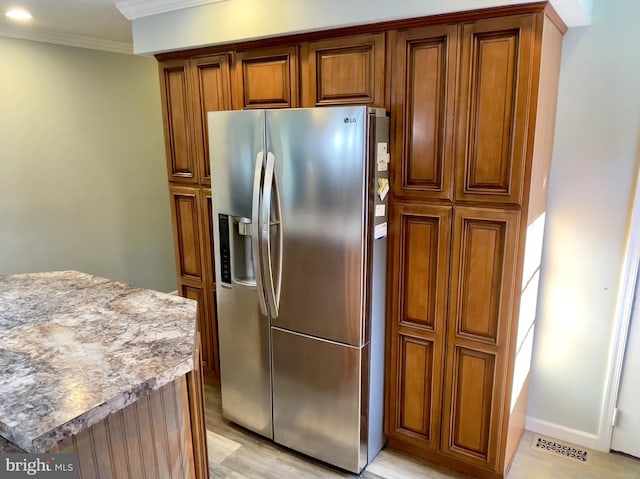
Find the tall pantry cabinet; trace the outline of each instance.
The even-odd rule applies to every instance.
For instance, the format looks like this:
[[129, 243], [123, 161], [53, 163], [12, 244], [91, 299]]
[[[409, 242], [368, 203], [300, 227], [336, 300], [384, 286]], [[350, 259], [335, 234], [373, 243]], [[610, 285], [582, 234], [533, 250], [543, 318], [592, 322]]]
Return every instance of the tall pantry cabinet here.
[[182, 59], [161, 63], [159, 68], [160, 76], [165, 138], [165, 145], [177, 273], [179, 294], [198, 302], [198, 322], [202, 343], [202, 361], [204, 369], [218, 375], [218, 360], [217, 325], [215, 317], [215, 282], [213, 258], [211, 247], [213, 236], [211, 214], [211, 176], [208, 158], [208, 138], [206, 112], [231, 109], [229, 60], [227, 53], [192, 59]]
[[553, 132], [562, 37], [566, 28], [546, 1], [369, 25], [158, 55], [159, 61], [179, 292], [198, 301], [206, 369], [218, 372], [210, 181], [206, 124], [206, 111], [231, 109], [314, 107], [360, 104], [386, 108], [391, 114], [389, 231], [385, 419], [389, 445], [478, 477], [499, 478], [505, 475], [523, 429], [527, 395], [529, 365]]
[[552, 10], [399, 30], [396, 35], [393, 75], [392, 121], [394, 125], [392, 171], [394, 192], [391, 215], [389, 317], [387, 387], [387, 432], [390, 444], [479, 477], [501, 477], [506, 473], [524, 425], [534, 315], [552, 141], [563, 26], [555, 24]]

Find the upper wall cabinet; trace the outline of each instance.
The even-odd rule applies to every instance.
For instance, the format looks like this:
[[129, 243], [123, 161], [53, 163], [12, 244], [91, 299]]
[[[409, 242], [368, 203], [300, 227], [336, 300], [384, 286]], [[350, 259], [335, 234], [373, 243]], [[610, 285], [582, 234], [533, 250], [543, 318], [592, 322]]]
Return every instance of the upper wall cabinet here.
[[476, 21], [462, 25], [462, 37], [458, 123], [456, 153], [456, 183], [455, 196], [457, 200], [518, 204], [522, 201], [522, 188], [527, 151], [527, 130], [531, 104], [529, 100], [533, 62], [533, 18], [530, 14]]
[[167, 162], [167, 169], [170, 181], [176, 181], [184, 183], [196, 183], [198, 179], [192, 141], [193, 121], [191, 114], [191, 100], [189, 82], [189, 60], [178, 60], [159, 64], [165, 137], [165, 147]]
[[195, 98], [194, 106], [195, 122], [194, 136], [195, 141], [197, 162], [199, 166], [200, 182], [206, 184], [210, 184], [211, 177], [209, 157], [207, 112], [212, 111], [228, 110], [231, 108], [230, 87], [229, 83], [230, 77], [228, 55], [224, 54], [192, 59], [191, 68]]
[[452, 180], [454, 111], [458, 28], [455, 24], [417, 28], [397, 32], [393, 63], [393, 81], [392, 119], [394, 123], [395, 139], [392, 166], [394, 170], [394, 193], [398, 196], [432, 199], [452, 199]]
[[303, 67], [303, 106], [308, 107], [332, 105], [363, 104], [380, 107], [384, 107], [384, 50], [385, 40], [384, 33], [375, 34], [357, 35], [311, 42], [303, 45], [301, 58], [307, 62]]
[[237, 53], [235, 57], [234, 70], [236, 89], [234, 96], [234, 109], [289, 108], [298, 106], [298, 71], [297, 50], [296, 46], [250, 50]]
[[222, 54], [213, 56], [160, 63], [160, 74], [168, 174], [170, 181], [181, 183], [202, 183], [206, 185], [210, 184], [210, 176], [208, 154], [208, 137], [206, 115], [208, 111], [231, 109], [229, 68], [228, 55]]

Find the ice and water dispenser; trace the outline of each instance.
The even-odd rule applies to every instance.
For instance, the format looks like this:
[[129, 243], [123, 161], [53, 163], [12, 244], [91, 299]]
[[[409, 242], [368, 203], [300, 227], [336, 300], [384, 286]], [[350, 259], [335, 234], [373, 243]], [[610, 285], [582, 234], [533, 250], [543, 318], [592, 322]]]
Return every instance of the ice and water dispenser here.
[[220, 238], [221, 281], [230, 286], [235, 282], [247, 286], [251, 286], [255, 287], [256, 283], [255, 271], [253, 261], [252, 228], [252, 222], [250, 218], [236, 216], [232, 216], [225, 214], [218, 214]]

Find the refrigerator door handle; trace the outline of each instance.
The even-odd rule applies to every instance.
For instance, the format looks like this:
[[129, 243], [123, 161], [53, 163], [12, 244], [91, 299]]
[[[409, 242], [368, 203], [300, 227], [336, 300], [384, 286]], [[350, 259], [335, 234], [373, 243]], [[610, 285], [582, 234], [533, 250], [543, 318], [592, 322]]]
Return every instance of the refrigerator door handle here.
[[279, 304], [281, 292], [283, 256], [283, 226], [281, 208], [281, 199], [278, 178], [275, 169], [275, 157], [274, 160], [273, 189], [274, 190], [275, 220], [271, 225], [277, 227], [276, 249], [277, 247], [276, 259], [277, 261], [275, 275], [275, 289], [273, 298], [276, 308], [276, 312], [279, 313]]
[[262, 277], [262, 272], [260, 230], [260, 224], [262, 179], [264, 166], [264, 151], [257, 152], [254, 174], [252, 205], [252, 253], [257, 290], [260, 308], [263, 315], [267, 316], [268, 314]]
[[[273, 254], [271, 240], [271, 225], [278, 227], [279, 234], [278, 255], [278, 269], [280, 270], [281, 264], [281, 249], [280, 245], [282, 241], [281, 230], [279, 222], [280, 218], [280, 208], [277, 187], [277, 181], [274, 176], [275, 158], [271, 152], [268, 151], [265, 169], [261, 215], [261, 221], [262, 263], [264, 275], [266, 295], [269, 306], [271, 317], [278, 318], [280, 287], [280, 271], [274, 275], [272, 256]], [[272, 223], [271, 221], [272, 213], [271, 208], [274, 189], [274, 183], [276, 192], [275, 198], [277, 219]], [[277, 280], [277, 285], [275, 284], [274, 277], [275, 275]]]

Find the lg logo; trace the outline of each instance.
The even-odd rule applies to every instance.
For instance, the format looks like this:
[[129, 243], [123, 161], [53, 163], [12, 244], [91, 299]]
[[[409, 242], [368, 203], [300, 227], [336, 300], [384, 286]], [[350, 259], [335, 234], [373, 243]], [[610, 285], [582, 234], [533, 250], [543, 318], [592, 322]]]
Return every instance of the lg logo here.
[[352, 123], [356, 123], [358, 119], [354, 118], [345, 117], [344, 119], [344, 123], [347, 124]]

